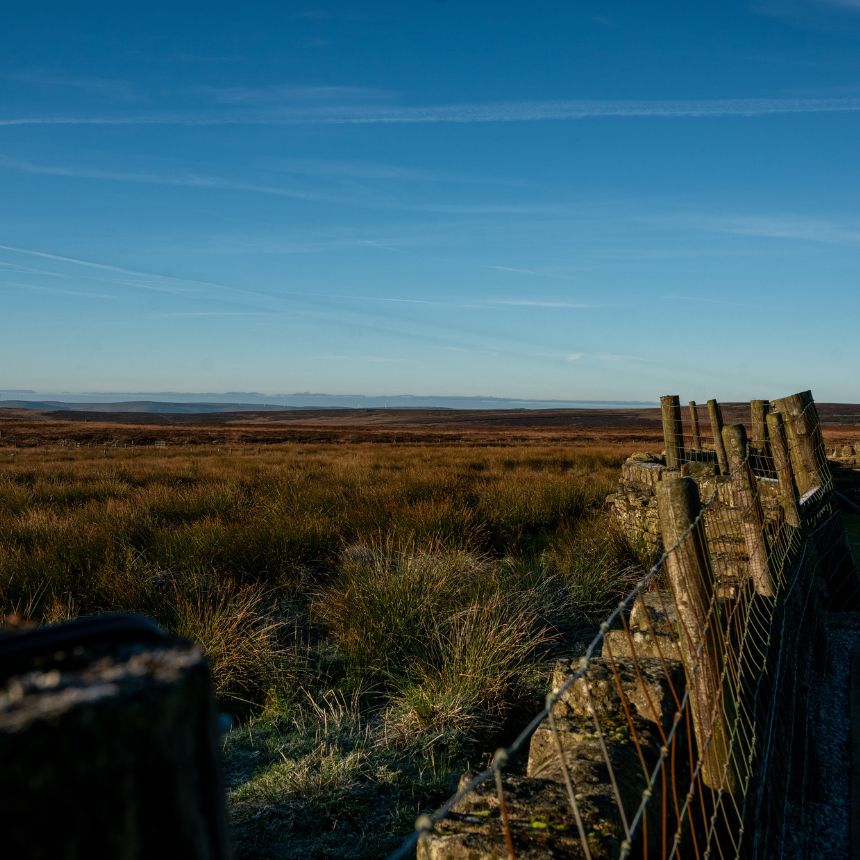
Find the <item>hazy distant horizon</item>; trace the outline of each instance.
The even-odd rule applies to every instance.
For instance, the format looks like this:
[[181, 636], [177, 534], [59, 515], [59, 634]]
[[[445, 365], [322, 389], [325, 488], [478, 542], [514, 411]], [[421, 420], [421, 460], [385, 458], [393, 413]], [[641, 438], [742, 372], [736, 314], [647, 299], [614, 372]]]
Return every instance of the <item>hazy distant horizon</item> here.
[[40, 404], [49, 403], [77, 405], [90, 404], [144, 403], [149, 404], [221, 404], [235, 406], [297, 408], [434, 408], [495, 409], [632, 408], [656, 408], [658, 401], [564, 399], [533, 399], [509, 398], [486, 395], [412, 395], [333, 394], [318, 392], [297, 392], [286, 394], [268, 394], [257, 392], [185, 392], [163, 391], [111, 392], [42, 392], [29, 389], [0, 389], [0, 407], [18, 402]]

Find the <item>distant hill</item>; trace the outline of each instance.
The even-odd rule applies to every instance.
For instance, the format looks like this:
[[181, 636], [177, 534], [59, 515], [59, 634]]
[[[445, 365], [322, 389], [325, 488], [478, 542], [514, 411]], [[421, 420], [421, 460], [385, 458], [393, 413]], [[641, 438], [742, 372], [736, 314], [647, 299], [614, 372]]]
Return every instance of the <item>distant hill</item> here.
[[0, 408], [56, 412], [133, 413], [176, 414], [197, 414], [274, 411], [292, 411], [298, 407], [240, 403], [193, 403], [150, 401], [82, 402], [72, 402], [45, 400], [0, 400]]
[[[152, 392], [144, 398], [126, 394], [43, 395], [38, 398], [21, 398], [22, 392], [0, 391], [0, 407], [49, 411], [89, 411], [107, 413], [207, 414], [216, 412], [281, 411], [316, 409], [391, 409], [526, 410], [567, 409], [621, 409], [654, 407], [656, 403], [645, 402], [581, 401], [510, 399], [475, 396], [434, 396], [400, 395], [388, 396], [336, 395], [316, 393], [299, 393], [283, 395], [265, 395], [252, 392], [230, 392], [226, 394], [180, 394], [173, 392]], [[14, 398], [4, 399], [11, 394]]]

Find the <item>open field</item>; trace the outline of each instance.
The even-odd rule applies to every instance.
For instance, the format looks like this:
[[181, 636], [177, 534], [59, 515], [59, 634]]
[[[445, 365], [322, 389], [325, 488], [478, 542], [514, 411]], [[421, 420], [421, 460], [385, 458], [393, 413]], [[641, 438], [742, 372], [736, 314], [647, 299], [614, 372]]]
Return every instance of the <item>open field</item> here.
[[[19, 625], [114, 609], [146, 611], [171, 631], [199, 640], [209, 655], [220, 703], [235, 719], [224, 749], [238, 857], [379, 857], [408, 832], [417, 813], [445, 799], [461, 770], [482, 765], [542, 704], [552, 654], [573, 651], [648, 562], [640, 547], [627, 545], [608, 528], [602, 503], [617, 481], [620, 464], [632, 450], [662, 447], [658, 411], [567, 413], [296, 413], [152, 422], [159, 416], [50, 416], [0, 412], [0, 616]], [[854, 407], [824, 408], [829, 440], [858, 438]]]
[[[569, 651], [629, 583], [640, 559], [606, 528], [602, 504], [631, 445], [577, 441], [575, 428], [529, 430], [527, 441], [511, 439], [506, 428], [397, 429], [398, 443], [389, 442], [390, 429], [332, 427], [321, 443], [316, 427], [292, 443], [271, 440], [284, 429], [247, 423], [158, 426], [167, 447], [141, 445], [145, 425], [56, 421], [18, 417], [0, 422], [0, 610], [15, 623], [53, 620], [110, 609], [143, 610], [172, 631], [200, 640], [210, 657], [221, 704], [235, 719], [224, 746], [239, 857], [380, 856], [410, 829], [417, 812], [444, 799], [463, 768], [481, 764], [539, 706], [545, 691], [547, 659], [562, 646]], [[95, 436], [106, 429], [135, 447], [108, 448]], [[212, 443], [187, 443], [190, 434], [211, 434]]]
[[[291, 442], [357, 443], [364, 442], [439, 444], [452, 443], [507, 445], [532, 442], [625, 445], [629, 449], [662, 446], [661, 418], [658, 408], [553, 410], [337, 409], [182, 414], [36, 410], [0, 408], [0, 447], [29, 447], [56, 443], [111, 446], [166, 444], [267, 445]], [[860, 438], [860, 404], [817, 404], [826, 439], [851, 440]], [[722, 409], [725, 422], [749, 422], [749, 404], [723, 403]]]

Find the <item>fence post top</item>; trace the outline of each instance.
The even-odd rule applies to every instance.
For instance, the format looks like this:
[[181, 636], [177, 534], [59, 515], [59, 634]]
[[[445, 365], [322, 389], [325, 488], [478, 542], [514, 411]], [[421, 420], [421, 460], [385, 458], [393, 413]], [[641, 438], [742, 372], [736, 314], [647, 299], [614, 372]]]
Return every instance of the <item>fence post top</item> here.
[[783, 423], [783, 414], [778, 411], [772, 411], [767, 414], [766, 418], [767, 424], [778, 425]]

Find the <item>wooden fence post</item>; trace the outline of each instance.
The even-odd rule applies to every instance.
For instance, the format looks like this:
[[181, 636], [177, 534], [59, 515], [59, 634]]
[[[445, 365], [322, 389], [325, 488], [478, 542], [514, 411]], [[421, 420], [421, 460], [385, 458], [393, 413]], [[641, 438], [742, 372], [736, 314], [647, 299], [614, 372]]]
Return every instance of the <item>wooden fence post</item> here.
[[713, 440], [719, 468], [721, 474], [725, 475], [729, 472], [727, 459], [725, 450], [723, 445], [722, 434], [723, 423], [721, 409], [716, 399], [711, 399], [707, 401], [707, 405]]
[[702, 520], [697, 518], [702, 510], [698, 488], [693, 477], [673, 477], [660, 481], [656, 488], [660, 523], [664, 545], [669, 551], [666, 561], [667, 576], [678, 616], [681, 652], [685, 666], [694, 730], [702, 765], [702, 779], [712, 788], [734, 793], [740, 784], [731, 756], [729, 727], [733, 718], [733, 703], [724, 694], [722, 675], [725, 656], [725, 645], [721, 624], [721, 615], [714, 593], [714, 581]]
[[734, 505], [739, 514], [744, 541], [749, 560], [749, 575], [757, 593], [767, 597], [774, 597], [773, 581], [768, 560], [768, 547], [764, 527], [764, 517], [754, 474], [748, 458], [748, 445], [744, 425], [736, 424], [724, 427], [722, 433], [731, 471], [731, 482]]
[[786, 523], [795, 528], [799, 528], [801, 524], [797, 503], [798, 499], [786, 437], [782, 414], [778, 412], [770, 412], [766, 417], [772, 457], [779, 484], [780, 499], [784, 514]]
[[666, 465], [668, 469], [679, 469], [684, 458], [683, 432], [680, 401], [678, 395], [668, 395], [660, 397], [662, 422], [666, 454]]
[[759, 454], [766, 455], [768, 451], [768, 436], [766, 418], [770, 408], [769, 401], [757, 399], [750, 401], [751, 415], [751, 424], [750, 445]]
[[822, 487], [826, 482], [821, 467], [825, 455], [817, 412], [810, 390], [772, 401], [773, 410], [783, 413], [785, 430], [794, 474], [800, 496], [817, 487]]
[[689, 407], [691, 423], [692, 443], [692, 448], [697, 451], [700, 451], [702, 447], [698, 417], [696, 402], [692, 399], [689, 403]]
[[[811, 392], [805, 391], [772, 402], [773, 409], [782, 413], [797, 488], [802, 500], [808, 493], [812, 498], [812, 511], [799, 502], [801, 521], [810, 529], [828, 588], [828, 608], [844, 610], [860, 610], [860, 578], [852, 558], [846, 532], [833, 495], [833, 486], [818, 415]], [[816, 500], [816, 494], [811, 492], [820, 488], [820, 499]]]
[[182, 858], [186, 860], [227, 860], [231, 856], [223, 779], [220, 770], [221, 741], [207, 661], [198, 647], [181, 640], [162, 638], [157, 629], [132, 616], [106, 615], [0, 636], [0, 792], [0, 826], [4, 856], [62, 860], [105, 857], [126, 860], [149, 858]]

